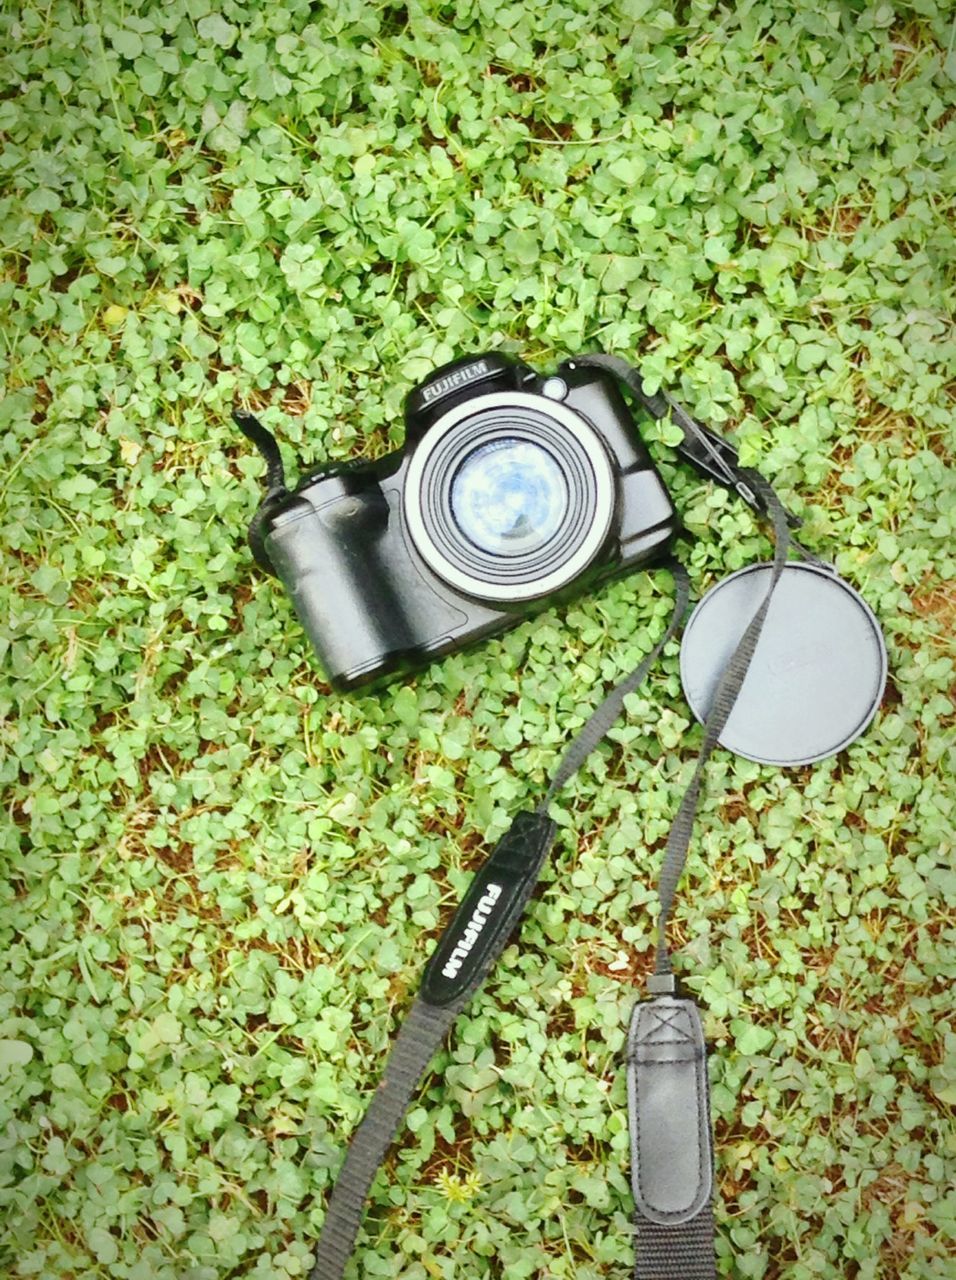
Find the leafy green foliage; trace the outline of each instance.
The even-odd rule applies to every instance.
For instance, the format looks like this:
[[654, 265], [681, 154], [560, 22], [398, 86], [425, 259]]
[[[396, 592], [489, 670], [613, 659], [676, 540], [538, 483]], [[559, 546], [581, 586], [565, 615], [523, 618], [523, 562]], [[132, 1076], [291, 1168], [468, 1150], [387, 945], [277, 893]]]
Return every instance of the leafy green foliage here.
[[[735, 439], [806, 513], [806, 539], [863, 590], [887, 629], [892, 673], [885, 705], [870, 732], [838, 759], [787, 774], [718, 753], [675, 923], [684, 974], [710, 1011], [723, 1273], [752, 1277], [943, 1277], [953, 1220], [951, 1111], [956, 1098], [946, 979], [952, 979], [951, 762], [952, 399], [952, 13], [941, 1], [653, 5], [649, 0], [255, 5], [50, 2], [3, 17], [3, 434], [5, 859], [0, 966], [0, 1264], [8, 1276], [279, 1280], [304, 1276], [329, 1184], [433, 939], [486, 845], [539, 787], [570, 731], [660, 631], [669, 608], [666, 574], [626, 581], [374, 696], [331, 697], [277, 588], [254, 570], [243, 542], [262, 467], [227, 421], [235, 397], [255, 405], [306, 462], [396, 446], [403, 394], [432, 366], [461, 352], [501, 346], [540, 363], [596, 347], [628, 355]], [[426, 1083], [366, 1222], [361, 1276], [624, 1277], [631, 1253], [621, 1041], [638, 982], [650, 965], [657, 857], [699, 737], [682, 700], [673, 650], [559, 806], [561, 850], [523, 930]], [[689, 531], [696, 586], [767, 553], [764, 538], [738, 503], [664, 462]]]

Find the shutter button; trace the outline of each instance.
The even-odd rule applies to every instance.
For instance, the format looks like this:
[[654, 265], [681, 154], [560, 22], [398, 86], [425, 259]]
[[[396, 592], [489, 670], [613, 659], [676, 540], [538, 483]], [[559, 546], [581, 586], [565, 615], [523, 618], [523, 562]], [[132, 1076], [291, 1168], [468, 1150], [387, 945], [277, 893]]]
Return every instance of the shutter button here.
[[556, 401], [563, 401], [568, 393], [568, 387], [565, 381], [561, 377], [553, 376], [546, 379], [541, 388], [541, 393], [545, 396]]

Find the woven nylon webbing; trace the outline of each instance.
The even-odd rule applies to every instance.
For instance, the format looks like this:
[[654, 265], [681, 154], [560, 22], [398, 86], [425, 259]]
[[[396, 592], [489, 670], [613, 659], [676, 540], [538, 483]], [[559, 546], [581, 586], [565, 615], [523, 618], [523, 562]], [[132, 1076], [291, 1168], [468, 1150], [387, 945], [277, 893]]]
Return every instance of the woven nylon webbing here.
[[714, 1227], [712, 1206], [708, 1203], [694, 1219], [677, 1225], [664, 1225], [643, 1219], [637, 1219], [638, 1245], [634, 1275], [636, 1280], [712, 1280], [715, 1274], [714, 1251]]
[[[458, 1002], [438, 1009], [418, 996], [412, 1005], [390, 1051], [386, 1069], [364, 1117], [354, 1133], [328, 1205], [310, 1280], [341, 1280], [354, 1248], [368, 1192], [430, 1061], [457, 1017], [474, 993], [474, 987]], [[740, 495], [757, 495], [773, 524], [775, 548], [771, 580], [762, 603], [745, 630], [718, 683], [692, 778], [683, 796], [668, 839], [660, 877], [656, 972], [667, 976], [672, 971], [666, 940], [668, 918], [689, 846], [707, 762], [725, 726], [744, 681], [778, 581], [792, 544], [787, 514], [771, 486], [756, 471], [736, 465], [734, 475]], [[634, 1280], [712, 1280], [715, 1274], [713, 1209], [708, 1202], [693, 1219], [676, 1225], [663, 1225], [636, 1215], [638, 1245]], [[670, 623], [654, 650], [598, 706], [568, 748], [537, 811], [543, 813], [556, 793], [573, 775], [617, 720], [627, 695], [638, 688], [665, 645], [676, 633], [688, 605], [689, 585], [686, 571], [674, 560], [666, 564], [675, 579], [675, 601]], [[686, 431], [698, 425], [669, 397], [647, 395], [636, 371], [614, 356], [581, 357], [576, 363], [602, 367], [620, 377], [648, 410], [660, 418], [669, 408]], [[509, 940], [506, 936], [484, 967], [478, 982], [486, 976]]]
[[667, 924], [677, 886], [685, 864], [696, 815], [706, 765], [730, 716], [745, 679], [767, 616], [772, 596], [785, 565], [790, 546], [790, 535], [785, 512], [771, 486], [756, 471], [744, 470], [748, 482], [766, 503], [773, 525], [775, 547], [770, 581], [763, 600], [747, 626], [736, 648], [721, 674], [705, 723], [704, 734], [693, 775], [682, 799], [669, 833], [659, 881], [660, 911], [658, 925], [656, 970], [658, 974], [670, 974], [671, 966], [666, 939]]
[[437, 1009], [417, 999], [412, 1005], [390, 1050], [385, 1072], [362, 1120], [351, 1139], [346, 1161], [333, 1189], [318, 1245], [312, 1280], [328, 1280], [342, 1275], [353, 1251], [368, 1192], [390, 1146], [397, 1134], [411, 1099], [427, 1066], [461, 1009], [454, 1006]]
[[690, 587], [688, 574], [683, 565], [672, 558], [663, 564], [671, 573], [675, 583], [675, 599], [670, 623], [662, 638], [651, 652], [632, 672], [619, 683], [591, 715], [567, 749], [556, 770], [545, 797], [539, 807], [543, 812], [561, 788], [570, 780], [620, 716], [625, 698], [641, 685], [668, 641], [675, 635], [686, 612], [689, 601]]
[[[771, 576], [763, 601], [748, 624], [719, 679], [705, 722], [704, 736], [692, 778], [684, 794], [670, 830], [659, 881], [659, 908], [656, 970], [658, 974], [670, 974], [671, 965], [666, 943], [666, 929], [676, 890], [686, 859], [700, 797], [706, 765], [730, 716], [745, 679], [779, 579], [794, 543], [790, 530], [790, 517], [770, 484], [756, 471], [719, 457], [719, 464], [755, 509], [768, 515], [773, 525], [774, 553]], [[708, 433], [668, 393], [648, 394], [639, 373], [623, 359], [606, 353], [575, 357], [573, 364], [606, 370], [621, 380], [653, 418], [663, 418], [669, 411], [685, 433], [685, 441], [708, 449]], [[805, 558], [815, 562], [816, 558], [805, 552]]]
[[[384, 1074], [361, 1123], [354, 1133], [333, 1190], [318, 1243], [310, 1280], [341, 1280], [353, 1249], [368, 1191], [432, 1057], [436, 1053], [456, 1017], [475, 992], [473, 987], [459, 1003], [438, 1010], [419, 997], [415, 1000], [392, 1046]], [[642, 683], [664, 648], [679, 628], [689, 599], [689, 581], [684, 567], [674, 560], [665, 563], [675, 579], [675, 599], [669, 623], [660, 639], [636, 668], [605, 699], [586, 722], [561, 761], [546, 800], [538, 809], [543, 810], [558, 786], [566, 782], [617, 719], [625, 697]], [[485, 977], [510, 939], [506, 935], [488, 961], [480, 978]], [[574, 749], [583, 740], [589, 745], [583, 755]], [[531, 897], [533, 881], [526, 896]]]

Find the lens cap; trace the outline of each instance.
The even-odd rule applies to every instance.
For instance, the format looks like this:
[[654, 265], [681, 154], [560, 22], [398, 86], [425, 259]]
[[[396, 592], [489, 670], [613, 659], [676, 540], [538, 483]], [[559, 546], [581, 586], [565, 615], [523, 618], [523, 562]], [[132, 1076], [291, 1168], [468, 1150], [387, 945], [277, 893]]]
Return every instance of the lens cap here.
[[[859, 737], [873, 718], [882, 698], [887, 672], [886, 649], [877, 619], [860, 595], [827, 566], [794, 562], [787, 564], [778, 582], [748, 673], [719, 742], [724, 747], [756, 762], [788, 766], [810, 764], [837, 753]], [[756, 563], [717, 583], [698, 603], [685, 630], [680, 653], [681, 677], [686, 699], [700, 722], [706, 720], [719, 677], [769, 587], [772, 565]]]

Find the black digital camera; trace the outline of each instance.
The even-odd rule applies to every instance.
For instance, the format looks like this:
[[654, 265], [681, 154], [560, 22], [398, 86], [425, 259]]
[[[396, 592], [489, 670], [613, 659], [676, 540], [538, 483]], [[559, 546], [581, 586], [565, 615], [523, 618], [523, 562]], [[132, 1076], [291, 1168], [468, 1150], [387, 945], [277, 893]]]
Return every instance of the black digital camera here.
[[612, 374], [570, 360], [546, 377], [516, 359], [495, 353], [459, 359], [441, 368], [411, 392], [405, 402], [405, 447], [381, 458], [326, 465], [303, 478], [293, 492], [276, 483], [249, 531], [258, 560], [280, 576], [332, 685], [343, 691], [421, 664], [515, 624], [530, 613], [662, 557], [680, 528], [675, 511]]

